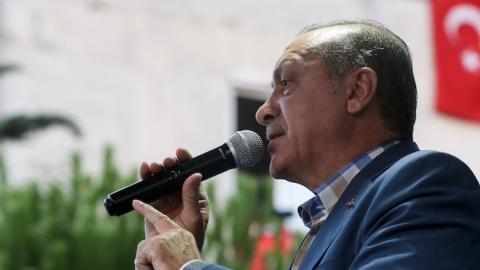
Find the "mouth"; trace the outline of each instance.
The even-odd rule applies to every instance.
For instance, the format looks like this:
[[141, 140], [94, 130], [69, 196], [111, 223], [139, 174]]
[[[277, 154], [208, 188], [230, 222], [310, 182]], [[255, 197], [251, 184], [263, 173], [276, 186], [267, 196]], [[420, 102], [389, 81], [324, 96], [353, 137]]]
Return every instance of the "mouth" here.
[[273, 144], [276, 139], [284, 135], [285, 134], [283, 130], [279, 128], [269, 128], [267, 127], [266, 137], [268, 141], [267, 151], [271, 154], [274, 152], [274, 148], [275, 148]]
[[282, 130], [278, 129], [268, 129], [267, 127], [266, 137], [269, 142], [270, 142], [279, 137], [285, 134], [284, 133]]
[[282, 136], [284, 134], [279, 133], [277, 134], [273, 134], [269, 136], [267, 136], [267, 140], [270, 142], [271, 142], [277, 138]]

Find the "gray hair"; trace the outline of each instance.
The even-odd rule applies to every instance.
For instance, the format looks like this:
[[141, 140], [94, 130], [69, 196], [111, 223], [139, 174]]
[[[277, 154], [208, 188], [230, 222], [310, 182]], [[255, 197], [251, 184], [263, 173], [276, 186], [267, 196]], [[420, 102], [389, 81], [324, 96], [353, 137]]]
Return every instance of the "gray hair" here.
[[411, 55], [408, 46], [403, 40], [380, 23], [368, 20], [350, 20], [348, 21], [336, 21], [326, 24], [316, 24], [305, 27], [299, 34], [327, 28], [341, 26], [350, 27], [354, 30], [329, 41], [318, 43], [308, 49], [310, 53], [320, 56], [327, 66], [331, 74], [332, 79], [338, 80], [347, 72], [363, 67], [369, 67], [377, 73], [378, 81], [376, 96], [382, 117], [387, 127], [399, 135], [401, 139], [413, 140], [413, 129], [416, 117], [417, 91], [412, 65]]

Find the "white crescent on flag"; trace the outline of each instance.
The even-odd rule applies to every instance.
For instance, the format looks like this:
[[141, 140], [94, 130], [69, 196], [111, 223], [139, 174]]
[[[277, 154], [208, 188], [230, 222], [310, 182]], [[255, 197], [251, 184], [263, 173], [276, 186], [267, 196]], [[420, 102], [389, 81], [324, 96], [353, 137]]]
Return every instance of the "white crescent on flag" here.
[[[472, 27], [475, 31], [480, 39], [480, 8], [474, 5], [470, 4], [459, 4], [450, 9], [445, 18], [444, 25], [445, 31], [450, 40], [454, 41], [458, 41], [458, 34], [459, 28], [463, 25], [468, 25]], [[476, 48], [466, 48], [462, 51], [460, 56], [462, 65], [465, 70], [473, 73], [480, 70], [480, 40]]]

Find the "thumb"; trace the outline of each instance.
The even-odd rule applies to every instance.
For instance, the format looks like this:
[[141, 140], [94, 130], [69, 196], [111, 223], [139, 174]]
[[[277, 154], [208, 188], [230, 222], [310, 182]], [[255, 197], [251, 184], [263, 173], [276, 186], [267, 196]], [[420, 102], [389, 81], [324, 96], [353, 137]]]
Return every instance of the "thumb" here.
[[182, 198], [184, 209], [186, 216], [193, 217], [199, 215], [199, 205], [200, 185], [202, 177], [201, 173], [195, 173], [186, 179], [182, 189]]

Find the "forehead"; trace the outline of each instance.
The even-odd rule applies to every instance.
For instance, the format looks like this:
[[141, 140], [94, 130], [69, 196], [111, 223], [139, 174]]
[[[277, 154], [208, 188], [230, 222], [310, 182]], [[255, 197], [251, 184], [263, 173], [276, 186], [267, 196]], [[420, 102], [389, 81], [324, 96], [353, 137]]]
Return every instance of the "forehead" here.
[[279, 58], [275, 66], [275, 73], [280, 72], [283, 66], [291, 64], [303, 64], [308, 61], [310, 49], [308, 38], [309, 35], [302, 34], [293, 40], [283, 52]]
[[331, 42], [340, 41], [346, 35], [359, 30], [357, 26], [353, 26], [339, 25], [315, 30], [300, 34], [293, 40], [283, 52], [277, 62], [275, 68], [275, 73], [281, 70], [284, 65], [289, 64], [304, 64], [313, 61], [322, 61], [321, 57], [313, 52], [315, 48], [319, 48], [323, 44]]

